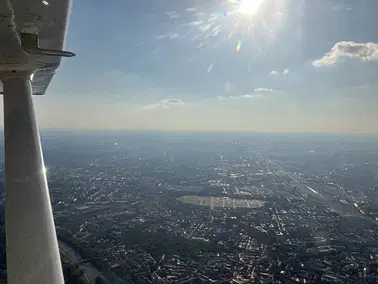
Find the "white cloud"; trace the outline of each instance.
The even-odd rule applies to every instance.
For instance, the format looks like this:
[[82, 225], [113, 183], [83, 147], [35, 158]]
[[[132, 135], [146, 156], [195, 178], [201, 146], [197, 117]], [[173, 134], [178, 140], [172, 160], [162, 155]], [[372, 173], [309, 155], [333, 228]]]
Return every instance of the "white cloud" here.
[[271, 92], [275, 91], [274, 90], [269, 88], [256, 88], [250, 93], [242, 95], [234, 95], [226, 96], [217, 96], [217, 99], [223, 100], [227, 100], [234, 99], [234, 100], [241, 99], [247, 99], [260, 98], [266, 95], [266, 93]]
[[234, 100], [241, 99], [245, 99], [260, 98], [264, 96], [261, 94], [244, 94], [246, 95], [232, 96], [218, 96], [217, 98], [221, 100], [225, 100], [236, 99]]
[[217, 99], [220, 100], [227, 100], [237, 98], [233, 96], [217, 96]]
[[166, 12], [166, 15], [170, 18], [172, 19], [179, 18], [179, 14], [175, 11], [168, 11], [170, 12]]
[[283, 75], [287, 75], [290, 71], [290, 70], [291, 69], [287, 68], [283, 70], [281, 74], [281, 71], [276, 71], [274, 70], [272, 71], [267, 75], [272, 76], [277, 76], [283, 74]]
[[256, 92], [272, 92], [273, 90], [274, 89], [264, 88], [257, 88], [253, 91]]
[[168, 105], [182, 105], [185, 103], [182, 100], [178, 99], [165, 99], [161, 101], [163, 104]]
[[344, 11], [351, 12], [352, 10], [352, 8], [350, 7], [345, 7], [345, 5], [340, 5], [332, 7], [332, 10], [337, 11]]
[[167, 33], [156, 36], [156, 39], [160, 40], [161, 39], [167, 39], [165, 38], [172, 39], [176, 39], [180, 37], [180, 34], [171, 32], [170, 32], [168, 33]]
[[269, 76], [277, 76], [278, 74], [278, 72], [276, 71], [271, 71], [269, 74]]
[[261, 94], [248, 94], [240, 96], [240, 98], [260, 98], [264, 96]]
[[145, 110], [159, 108], [169, 108], [172, 106], [180, 105], [184, 105], [184, 103], [182, 100], [178, 99], [165, 99], [156, 103], [147, 105], [140, 108], [140, 110]]
[[321, 58], [313, 61], [312, 64], [315, 67], [320, 67], [334, 65], [338, 62], [344, 58], [353, 58], [358, 59], [362, 61], [378, 61], [378, 44], [371, 42], [363, 43], [359, 43], [351, 41], [342, 41], [335, 44], [330, 51]]

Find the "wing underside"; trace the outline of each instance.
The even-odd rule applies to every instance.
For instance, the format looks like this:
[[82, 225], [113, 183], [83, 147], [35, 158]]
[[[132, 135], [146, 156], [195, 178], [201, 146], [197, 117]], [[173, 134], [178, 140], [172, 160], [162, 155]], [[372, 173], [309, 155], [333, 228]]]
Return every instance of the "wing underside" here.
[[[9, 70], [14, 66], [27, 69], [31, 67], [35, 70], [32, 85], [34, 95], [44, 95], [61, 61], [61, 56], [50, 56], [31, 54], [27, 54], [22, 48], [20, 44], [20, 32], [38, 33], [39, 37], [39, 45], [41, 48], [55, 50], [63, 50], [67, 31], [67, 26], [71, 5], [71, 0], [0, 0], [0, 71]], [[0, 92], [3, 93], [3, 87], [0, 82]]]

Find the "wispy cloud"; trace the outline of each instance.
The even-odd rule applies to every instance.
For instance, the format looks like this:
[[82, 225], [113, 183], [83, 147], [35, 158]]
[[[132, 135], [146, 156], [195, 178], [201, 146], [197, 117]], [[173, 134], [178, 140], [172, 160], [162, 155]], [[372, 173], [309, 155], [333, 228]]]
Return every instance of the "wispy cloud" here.
[[353, 9], [351, 7], [347, 7], [344, 5], [339, 5], [332, 7], [332, 10], [337, 11], [344, 11], [351, 12]]
[[170, 18], [172, 19], [179, 18], [179, 14], [175, 11], [168, 11], [170, 12], [166, 12], [166, 15]]
[[240, 95], [221, 96], [217, 96], [217, 99], [223, 100], [238, 99], [253, 99], [260, 98], [264, 97], [267, 93], [273, 92], [275, 90], [268, 88], [255, 88], [251, 93]]
[[320, 67], [334, 65], [341, 60], [347, 58], [353, 58], [357, 59], [361, 61], [378, 61], [378, 44], [371, 42], [363, 43], [359, 43], [351, 41], [342, 41], [335, 44], [330, 51], [321, 58], [313, 61], [312, 64], [315, 67]]
[[264, 88], [257, 88], [253, 91], [256, 92], [272, 92], [273, 90], [274, 89]]
[[291, 69], [287, 68], [285, 69], [281, 72], [282, 71], [278, 71], [274, 70], [272, 71], [267, 75], [272, 76], [277, 76], [283, 74], [281, 75], [285, 75], [289, 74], [290, 70]]
[[243, 98], [250, 99], [255, 98], [261, 98], [264, 96], [261, 94], [247, 94], [240, 97]]
[[182, 100], [178, 99], [165, 99], [156, 103], [147, 105], [140, 108], [138, 109], [141, 110], [149, 110], [159, 108], [169, 108], [173, 106], [184, 105], [184, 103]]
[[180, 34], [171, 32], [167, 33], [156, 36], [157, 37], [155, 38], [159, 40], [168, 38], [171, 39], [176, 39], [180, 37]]
[[269, 75], [270, 76], [277, 76], [278, 74], [278, 72], [274, 70], [270, 72]]
[[261, 94], [244, 94], [246, 95], [232, 96], [218, 96], [217, 99], [222, 100], [227, 100], [234, 99], [232, 100], [243, 99], [249, 99], [260, 98], [264, 96]]

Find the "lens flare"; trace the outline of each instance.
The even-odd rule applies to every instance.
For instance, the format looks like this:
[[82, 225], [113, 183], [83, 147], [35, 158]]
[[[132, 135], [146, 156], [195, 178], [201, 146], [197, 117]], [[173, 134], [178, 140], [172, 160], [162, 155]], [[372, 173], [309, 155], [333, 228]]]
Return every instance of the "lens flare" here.
[[241, 48], [241, 45], [242, 43], [240, 39], [237, 44], [236, 51], [239, 52]]
[[[258, 58], [266, 58], [266, 54], [265, 47], [275, 43], [281, 26], [284, 25], [287, 18], [286, 7], [288, 2], [293, 0], [220, 0], [220, 5], [214, 6], [205, 4], [209, 1], [200, 1], [193, 7], [186, 7], [185, 12], [173, 11], [166, 12], [166, 16], [170, 19], [169, 24], [169, 30], [162, 34], [157, 35], [156, 38], [160, 40], [170, 40], [190, 47], [190, 53], [187, 60], [191, 63], [197, 61], [206, 63], [202, 67], [205, 72], [210, 73], [224, 62], [232, 58], [223, 55], [228, 51], [232, 50], [238, 54], [238, 62], [244, 62], [245, 58], [246, 68], [238, 69], [250, 72], [254, 60]], [[162, 48], [162, 45], [157, 45], [152, 52]], [[243, 44], [243, 52], [240, 51]]]
[[238, 11], [239, 12], [243, 14], [252, 15], [256, 14], [259, 9], [261, 5], [261, 3], [265, 0], [241, 0], [240, 3], [240, 5]]

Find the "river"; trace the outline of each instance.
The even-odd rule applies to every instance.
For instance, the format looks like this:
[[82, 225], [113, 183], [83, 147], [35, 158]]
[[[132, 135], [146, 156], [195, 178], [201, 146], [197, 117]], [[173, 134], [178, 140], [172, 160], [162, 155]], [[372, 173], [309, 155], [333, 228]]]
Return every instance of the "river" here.
[[[103, 277], [101, 278], [106, 279], [104, 275], [95, 267], [93, 265], [91, 262], [81, 263], [80, 266], [90, 281], [90, 283], [95, 283], [95, 278], [98, 276]], [[59, 241], [59, 246], [61, 250], [62, 250], [67, 254], [68, 254], [70, 259], [74, 262], [79, 262], [83, 260], [83, 257], [76, 252], [73, 248], [66, 243]]]

